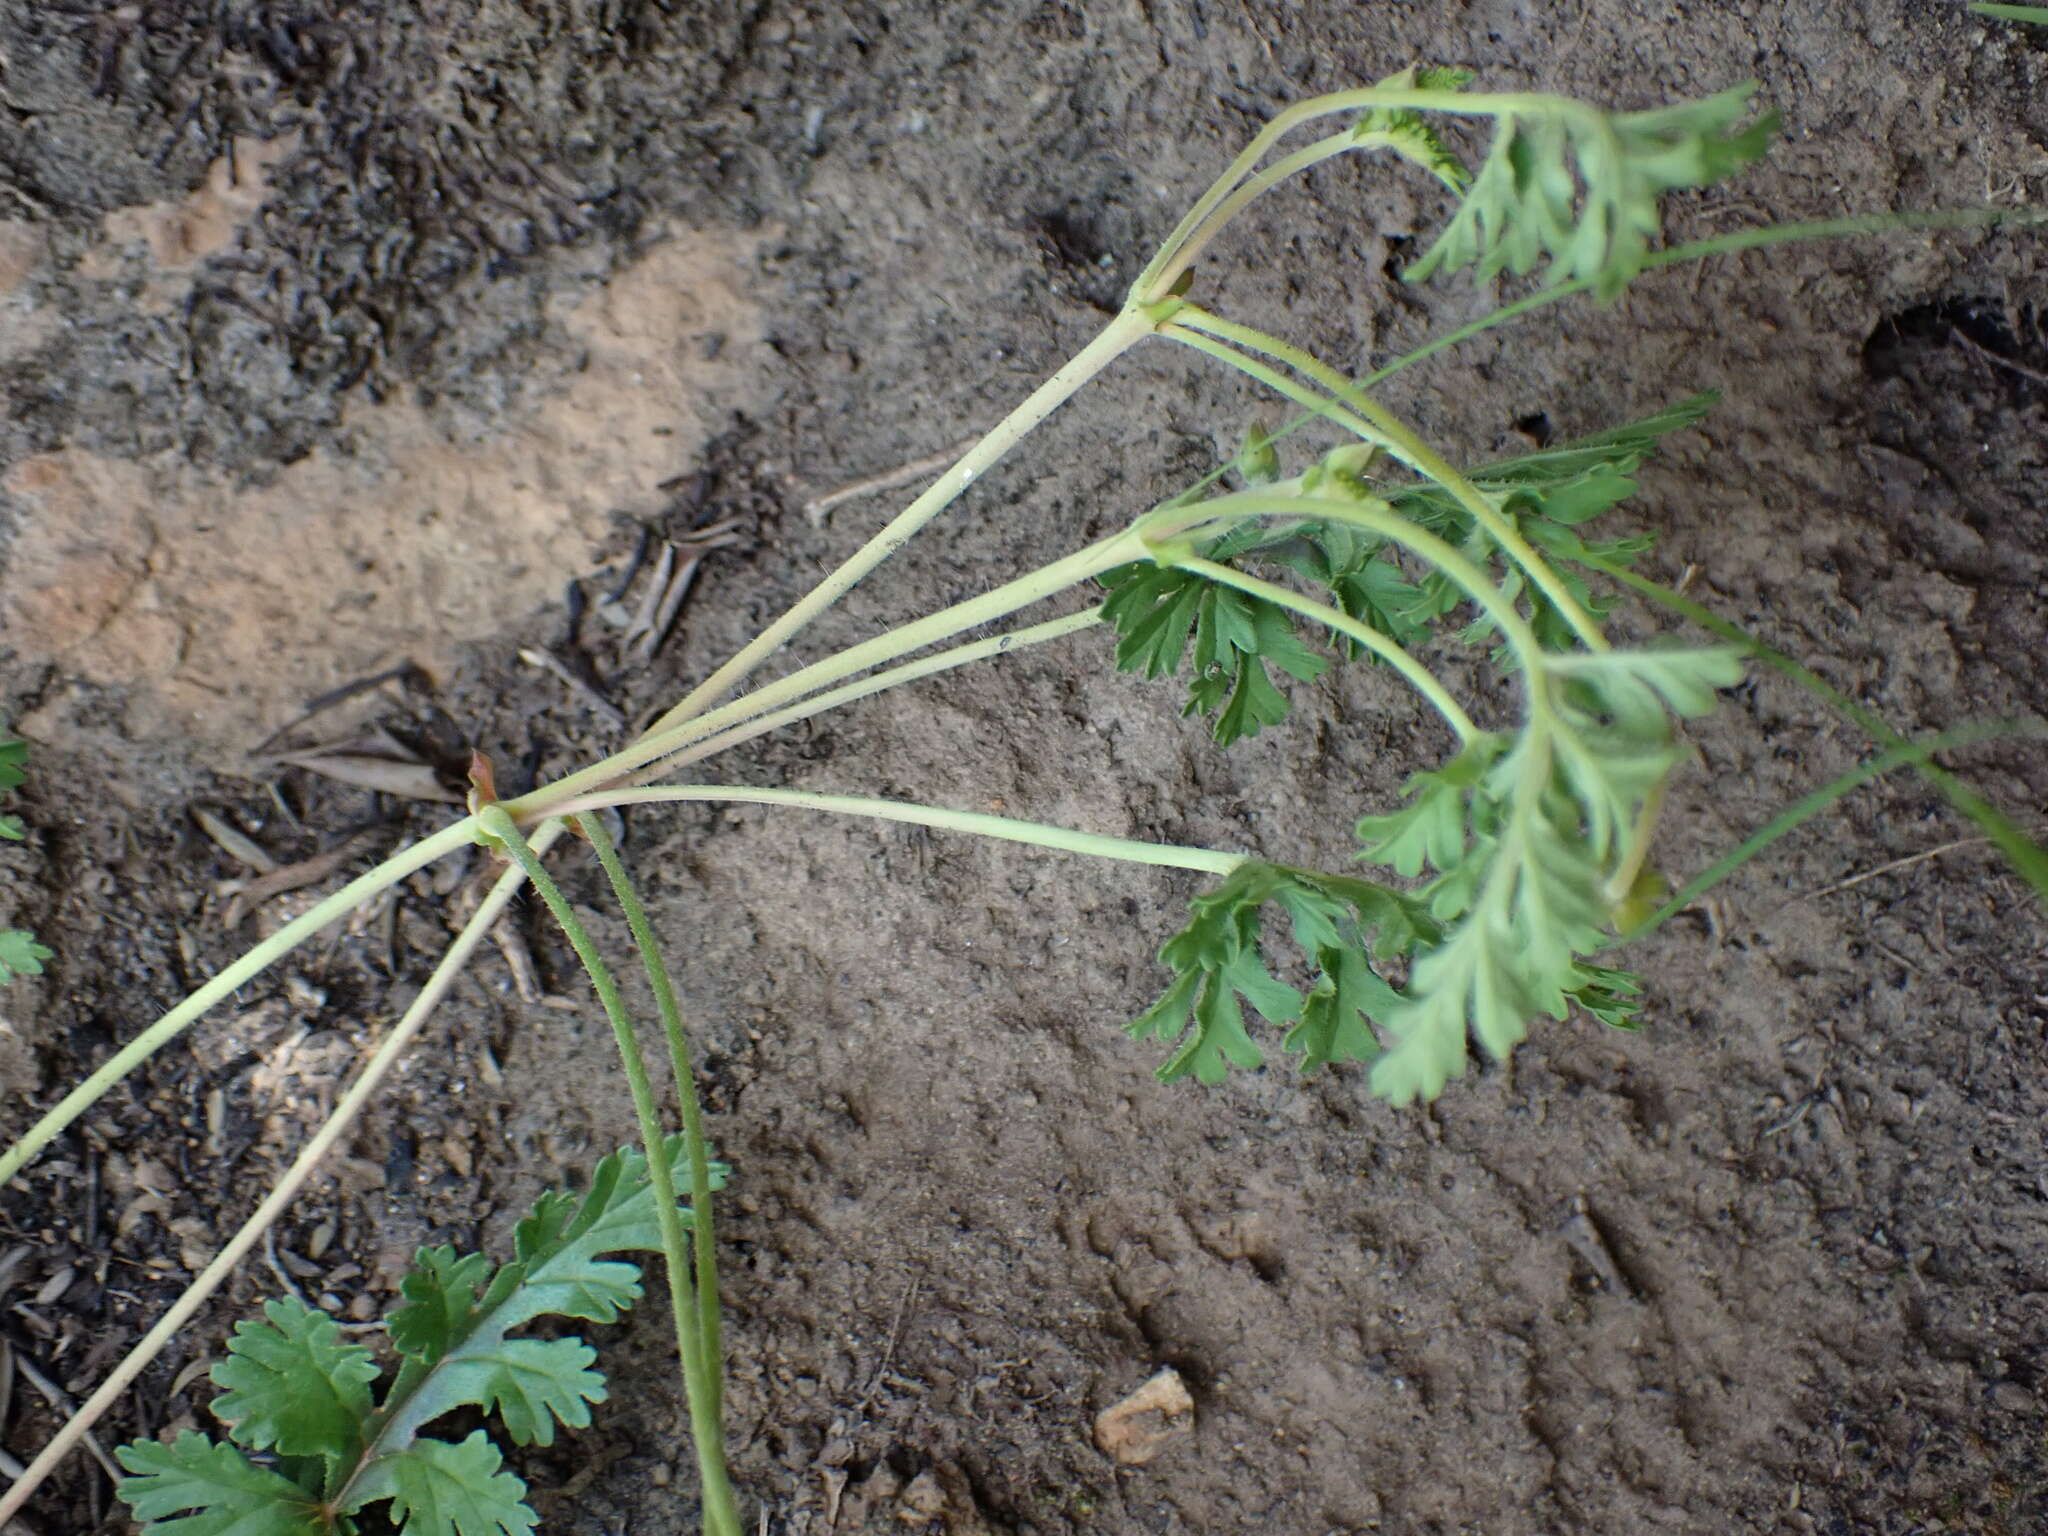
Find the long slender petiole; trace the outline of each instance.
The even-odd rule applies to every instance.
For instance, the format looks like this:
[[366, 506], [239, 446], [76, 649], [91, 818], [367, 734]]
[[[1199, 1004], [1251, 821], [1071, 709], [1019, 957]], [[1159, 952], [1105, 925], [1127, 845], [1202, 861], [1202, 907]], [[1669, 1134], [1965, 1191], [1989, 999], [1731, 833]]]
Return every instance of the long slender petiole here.
[[1481, 734], [1464, 709], [1433, 674], [1393, 639], [1339, 612], [1282, 586], [1248, 574], [1226, 564], [1191, 556], [1172, 560], [1173, 565], [1286, 608], [1313, 621], [1338, 631], [1385, 660], [1441, 714], [1464, 744]]
[[[1317, 403], [1219, 340], [1265, 353], [1315, 380], [1367, 423], [1359, 435], [1385, 445], [1395, 456], [1448, 491], [1544, 593], [1590, 650], [1609, 648], [1598, 626], [1549, 565], [1502, 512], [1466, 477], [1395, 416], [1332, 367], [1304, 351], [1254, 329], [1223, 320], [1191, 306], [1184, 306], [1163, 333], [1236, 367], [1303, 404]], [[1347, 425], [1351, 420], [1332, 411], [1332, 417]]]
[[715, 785], [671, 785], [597, 791], [560, 806], [560, 814], [578, 814], [607, 807], [665, 803], [694, 802], [778, 805], [906, 823], [1134, 863], [1227, 875], [1244, 862], [1247, 856], [1224, 851], [1119, 838], [977, 812], [954, 811], [907, 802], [784, 789]]
[[211, 1008], [311, 937], [412, 873], [472, 842], [473, 823], [466, 818], [386, 859], [256, 945], [130, 1041], [39, 1118], [0, 1158], [0, 1186], [7, 1182], [116, 1083], [176, 1037]]
[[651, 732], [657, 736], [709, 710], [738, 687], [762, 663], [954, 501], [967, 487], [1096, 375], [1155, 329], [1155, 321], [1141, 310], [1128, 306], [1090, 344], [1061, 367], [995, 428], [981, 438], [930, 487], [804, 597], [771, 624], [656, 722]]
[[695, 742], [625, 780], [627, 786], [654, 782], [679, 768], [705, 759], [781, 727], [808, 719], [833, 708], [980, 660], [1010, 654], [1078, 632], [1102, 622], [1099, 610], [1085, 611], [952, 648], [929, 657], [872, 674], [853, 683], [815, 693], [786, 708], [753, 719]]
[[[40, 1485], [181, 1330], [185, 1328], [290, 1205], [319, 1164], [341, 1140], [406, 1051], [524, 881], [520, 872], [508, 870], [488, 893], [438, 963], [389, 1036], [377, 1046], [354, 1083], [256, 1209], [157, 1322], [141, 1338], [0, 1499], [0, 1528], [4, 1528]], [[538, 832], [535, 843], [543, 852], [561, 829], [553, 824]]]
[[673, 1170], [656, 1103], [634, 1029], [611, 969], [537, 854], [501, 804], [484, 805], [475, 816], [479, 829], [518, 864], [548, 907], [584, 967], [613, 1028], [657, 1198], [657, 1212], [669, 1274], [673, 1313], [691, 1428], [699, 1469], [705, 1528], [709, 1536], [742, 1536], [738, 1513], [725, 1462], [718, 1388], [709, 1378], [698, 1312], [690, 1297], [691, 1250], [683, 1231]]
[[1130, 561], [1147, 557], [1147, 550], [1134, 531], [1125, 530], [972, 599], [955, 604], [802, 669], [737, 700], [649, 734], [624, 751], [506, 804], [520, 820], [531, 820], [574, 797], [622, 781], [628, 773], [722, 731], [837, 682], [984, 624], [992, 623]]
[[[1878, 714], [1833, 686], [1821, 676], [1744, 629], [1679, 592], [1615, 562], [1588, 555], [1578, 562], [1742, 649], [1816, 697], [1884, 747], [1900, 750], [1911, 743]], [[1947, 799], [1953, 808], [1980, 827], [2034, 891], [2044, 906], [2048, 906], [2048, 850], [2026, 834], [2014, 821], [1956, 775], [1923, 756], [1905, 762]]]

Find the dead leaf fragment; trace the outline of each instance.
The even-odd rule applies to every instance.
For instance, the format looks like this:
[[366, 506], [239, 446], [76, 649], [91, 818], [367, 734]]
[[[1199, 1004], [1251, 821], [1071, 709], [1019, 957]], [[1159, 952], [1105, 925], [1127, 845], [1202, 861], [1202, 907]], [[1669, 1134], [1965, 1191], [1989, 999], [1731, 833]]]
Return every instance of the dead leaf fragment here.
[[1178, 1372], [1167, 1367], [1095, 1419], [1094, 1436], [1098, 1448], [1124, 1466], [1146, 1465], [1179, 1439], [1191, 1433], [1193, 1426], [1194, 1402]]

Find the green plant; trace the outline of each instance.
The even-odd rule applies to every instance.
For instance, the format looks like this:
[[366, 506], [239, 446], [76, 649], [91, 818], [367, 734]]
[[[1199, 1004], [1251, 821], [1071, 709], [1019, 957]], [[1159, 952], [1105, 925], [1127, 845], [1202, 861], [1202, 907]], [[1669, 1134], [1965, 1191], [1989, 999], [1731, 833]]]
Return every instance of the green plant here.
[[[1644, 984], [1601, 958], [1670, 915], [1650, 855], [1667, 781], [1687, 760], [1679, 723], [1705, 713], [1762, 645], [1720, 620], [1714, 645], [1616, 646], [1605, 629], [1617, 586], [1684, 614], [1687, 600], [1638, 572], [1650, 540], [1588, 531], [1634, 489], [1633, 474], [1660, 438], [1695, 421], [1710, 396], [1562, 448], [1461, 471], [1373, 393], [1400, 366], [1581, 291], [1609, 297], [1645, 272], [1726, 250], [1903, 227], [1981, 226], [2020, 215], [1986, 212], [1834, 220], [1657, 249], [1662, 195], [1721, 179], [1766, 150], [1774, 119], [1748, 116], [1749, 87], [1651, 112], [1613, 113], [1553, 96], [1470, 92], [1464, 71], [1407, 70], [1375, 86], [1308, 101], [1279, 115], [1181, 220], [1104, 330], [808, 595], [613, 757], [501, 803], [479, 763], [469, 815], [360, 876], [220, 973], [61, 1099], [0, 1161], [10, 1178], [136, 1064], [293, 946], [432, 861], [478, 840], [509, 861], [502, 877], [331, 1121], [248, 1223], [0, 1504], [5, 1516], [227, 1272], [378, 1084], [514, 891], [530, 880], [560, 921], [612, 1019], [651, 1166], [708, 1529], [717, 1536], [742, 1530], [721, 1450], [720, 1330], [707, 1162], [679, 1012], [651, 931], [595, 812], [607, 807], [685, 801], [747, 803], [878, 818], [1218, 877], [1161, 953], [1169, 983], [1130, 1031], [1171, 1045], [1161, 1075], [1211, 1082], [1261, 1060], [1242, 998], [1306, 1067], [1366, 1061], [1372, 1090], [1397, 1103], [1432, 1097], [1467, 1066], [1471, 1045], [1505, 1056], [1539, 1015], [1631, 1024]], [[1075, 635], [1102, 623], [1113, 634], [1116, 665], [1154, 677], [1187, 673], [1188, 707], [1224, 746], [1285, 720], [1290, 688], [1352, 658], [1388, 666], [1442, 717], [1456, 751], [1357, 823], [1358, 859], [1384, 876], [1284, 867], [1236, 850], [1160, 845], [946, 807], [774, 788], [656, 781], [760, 734], [937, 673]], [[1189, 349], [1279, 394], [1304, 414], [1106, 539], [738, 696], [752, 674], [1121, 354], [1155, 337]], [[1334, 155], [1381, 151], [1412, 163], [1463, 198], [1445, 231], [1409, 275], [1544, 271], [1548, 285], [1363, 380], [1191, 301], [1195, 263], [1240, 211], [1279, 183]], [[590, 840], [626, 913], [658, 1002], [682, 1099], [695, 1221], [688, 1243], [677, 1220], [668, 1144], [617, 984], [546, 872], [546, 850], [572, 827]], [[1907, 743], [1851, 708], [1888, 750], [1868, 768], [1915, 766], [1989, 831], [2047, 901], [2048, 857], [1931, 758], [1964, 738]], [[1479, 645], [1514, 683], [1515, 706], [1478, 719], [1430, 664], [1450, 641]], [[957, 638], [1072, 591], [1089, 594], [1080, 610], [969, 641]], [[1265, 941], [1267, 909], [1286, 917], [1310, 985], [1297, 990]], [[1492, 146], [1474, 174], [1435, 124], [1491, 123]], [[1343, 436], [1284, 477], [1281, 440], [1311, 424]], [[1337, 130], [1266, 162], [1294, 127], [1331, 118]], [[1859, 780], [1853, 774], [1796, 809], [1803, 818]]]
[[502, 1468], [502, 1455], [482, 1427], [460, 1440], [434, 1438], [421, 1431], [459, 1408], [494, 1414], [514, 1445], [552, 1444], [557, 1426], [582, 1429], [607, 1392], [591, 1348], [575, 1336], [540, 1339], [508, 1336], [544, 1316], [612, 1323], [641, 1296], [638, 1267], [604, 1255], [660, 1250], [664, 1231], [658, 1199], [643, 1156], [627, 1149], [598, 1163], [585, 1194], [549, 1193], [515, 1229], [515, 1260], [502, 1266], [447, 1246], [422, 1248], [400, 1286], [404, 1301], [384, 1322], [398, 1365], [387, 1373], [327, 1315], [290, 1296], [265, 1303], [263, 1321], [242, 1321], [210, 1377], [221, 1390], [211, 1410], [226, 1427], [226, 1442], [186, 1430], [169, 1444], [144, 1439], [119, 1448], [119, 1460], [131, 1475], [118, 1488], [149, 1536], [320, 1536], [356, 1530], [366, 1508], [389, 1501], [391, 1525], [410, 1536], [519, 1536], [537, 1524], [521, 1479]]
[[[42, 962], [54, 958], [54, 952], [37, 941], [33, 933], [21, 928], [0, 929], [0, 984], [20, 975], [41, 975]], [[0, 795], [12, 790], [25, 782], [25, 761], [29, 745], [0, 728]], [[16, 815], [0, 815], [0, 838], [17, 841], [26, 839], [26, 827]]]

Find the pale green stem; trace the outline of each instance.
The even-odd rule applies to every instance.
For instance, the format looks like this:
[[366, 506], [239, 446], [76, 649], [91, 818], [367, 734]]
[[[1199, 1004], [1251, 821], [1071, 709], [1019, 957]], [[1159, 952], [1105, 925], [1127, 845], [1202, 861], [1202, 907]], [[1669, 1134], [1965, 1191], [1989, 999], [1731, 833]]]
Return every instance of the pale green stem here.
[[670, 1280], [678, 1351], [685, 1379], [688, 1414], [699, 1467], [705, 1526], [715, 1536], [742, 1536], [737, 1510], [725, 1464], [722, 1426], [716, 1415], [718, 1395], [707, 1381], [696, 1310], [688, 1298], [691, 1252], [683, 1231], [672, 1166], [650, 1082], [631, 1021], [610, 968], [565, 897], [502, 804], [490, 804], [477, 812], [476, 824], [518, 864], [550, 910], [583, 965], [612, 1026], [647, 1157]]
[[1833, 805], [1847, 793], [1902, 766], [1925, 768], [1936, 754], [1981, 742], [2013, 736], [2039, 737], [2048, 733], [2048, 726], [2038, 721], [1985, 722], [1961, 726], [1915, 742], [1900, 738], [1882, 753], [1800, 798], [1686, 884], [1655, 912], [1602, 947], [1607, 950], [1643, 938], [1740, 869], [1767, 846]]
[[948, 506], [1019, 441], [1104, 368], [1156, 328], [1152, 317], [1128, 307], [1079, 353], [1060, 368], [866, 544], [656, 722], [651, 731], [657, 736], [711, 708], [744, 682], [757, 667]]
[[1533, 93], [1474, 93], [1374, 86], [1336, 93], [1297, 103], [1276, 115], [1189, 211], [1136, 280], [1131, 291], [1135, 301], [1149, 304], [1164, 298], [1223, 225], [1214, 215], [1276, 142], [1299, 124], [1321, 117], [1373, 107], [1406, 108], [1460, 116], [1495, 116], [1541, 112], [1604, 121], [1600, 111], [1569, 99]]
[[1542, 648], [1530, 626], [1483, 569], [1449, 543], [1381, 506], [1322, 498], [1249, 491], [1148, 515], [1136, 525], [1162, 564], [1175, 564], [1182, 552], [1160, 547], [1158, 538], [1187, 538], [1199, 531], [1260, 517], [1304, 518], [1340, 523], [1378, 533], [1423, 558], [1456, 583], [1500, 628], [1527, 677], [1532, 709], [1543, 708], [1542, 691], [1536, 684], [1544, 665]]
[[1395, 640], [1337, 610], [1277, 584], [1255, 577], [1228, 565], [1192, 556], [1172, 561], [1174, 566], [1271, 602], [1342, 633], [1386, 661], [1439, 712], [1465, 744], [1481, 734], [1468, 715], [1438, 679]]
[[[1305, 387], [1232, 346], [1202, 334], [1197, 330], [1174, 323], [1161, 328], [1164, 336], [1218, 360], [1298, 404], [1306, 406], [1317, 416], [1331, 421], [1368, 442], [1393, 450], [1394, 442], [1362, 416], [1331, 399]], [[1194, 306], [1182, 305], [1183, 311]]]
[[[574, 823], [592, 845], [619, 902], [640, 953], [666, 1034], [672, 1072], [676, 1080], [690, 1174], [699, 1352], [707, 1386], [712, 1393], [711, 1416], [722, 1432], [723, 1373], [722, 1318], [717, 1271], [709, 1152], [688, 1042], [673, 983], [648, 917], [601, 817], [575, 816]], [[672, 1283], [672, 1302], [682, 1305], [681, 1290]]]
[[[160, 1353], [185, 1328], [287, 1208], [328, 1152], [339, 1143], [399, 1060], [525, 879], [516, 868], [500, 878], [456, 937], [390, 1035], [377, 1046], [354, 1083], [249, 1218], [83, 1404], [0, 1499], [0, 1529], [21, 1510], [30, 1496]], [[560, 832], [559, 826], [548, 826], [537, 835], [536, 844], [544, 849]]]
[[249, 950], [124, 1046], [42, 1116], [0, 1159], [0, 1186], [4, 1184], [121, 1079], [220, 1002], [312, 936], [425, 865], [471, 843], [472, 823], [467, 818], [396, 854], [354, 880]]
[[982, 659], [1009, 654], [1077, 632], [1103, 622], [1099, 610], [1092, 609], [946, 650], [930, 657], [879, 672], [849, 684], [812, 695], [786, 709], [753, 719], [681, 750], [624, 781], [629, 785], [653, 782], [667, 774], [786, 725], [808, 719], [836, 707]]
[[1347, 129], [1321, 139], [1286, 156], [1253, 176], [1221, 202], [1207, 221], [1208, 229], [1190, 249], [1187, 262], [1178, 265], [1184, 270], [1217, 233], [1229, 224], [1252, 202], [1288, 178], [1324, 161], [1334, 158], [1358, 146], [1353, 132]]
[[[1590, 650], [1603, 651], [1609, 647], [1598, 626], [1552, 568], [1484, 494], [1409, 427], [1336, 370], [1302, 350], [1249, 327], [1227, 322], [1190, 305], [1182, 307], [1164, 334], [1197, 345], [1183, 330], [1205, 331], [1225, 341], [1262, 352], [1316, 380], [1373, 425], [1371, 435], [1418, 472], [1445, 488], [1544, 593]], [[1241, 367], [1240, 356], [1203, 344], [1199, 349]]]
[[[1658, 270], [1718, 255], [1735, 254], [1790, 243], [1907, 231], [1992, 228], [2005, 224], [2033, 226], [2048, 222], [2048, 212], [2028, 209], [1961, 209], [1912, 213], [1861, 215], [1739, 231], [1650, 253], [1643, 262], [1642, 271]], [[1443, 334], [1349, 383], [1357, 390], [1368, 391], [1406, 369], [1478, 335], [1591, 289], [1593, 279], [1572, 279], [1502, 305], [1478, 319]], [[1291, 435], [1315, 421], [1330, 418], [1335, 402], [1324, 402], [1277, 428], [1268, 437], [1272, 442]], [[1226, 476], [1232, 465], [1226, 461], [1190, 487], [1198, 490]]]
[[996, 621], [1124, 563], [1149, 557], [1149, 552], [1133, 531], [1127, 530], [977, 597], [954, 605], [797, 671], [744, 697], [658, 733], [651, 733], [628, 750], [504, 804], [522, 822], [536, 821], [570, 799], [621, 780], [628, 772], [842, 679], [945, 640], [962, 631]]
[[1118, 838], [983, 813], [947, 810], [913, 803], [785, 789], [711, 785], [684, 785], [603, 790], [571, 800], [558, 808], [559, 814], [573, 815], [615, 806], [692, 802], [778, 805], [910, 824], [1140, 864], [1226, 875], [1243, 863], [1248, 856], [1207, 849]]

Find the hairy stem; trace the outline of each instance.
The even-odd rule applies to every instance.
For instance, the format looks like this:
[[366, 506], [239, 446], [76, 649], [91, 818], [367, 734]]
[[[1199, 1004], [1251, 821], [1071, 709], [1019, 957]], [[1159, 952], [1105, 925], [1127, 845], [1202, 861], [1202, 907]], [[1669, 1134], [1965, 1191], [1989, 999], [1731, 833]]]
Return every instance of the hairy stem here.
[[504, 805], [523, 823], [539, 819], [573, 798], [621, 781], [628, 773], [768, 711], [858, 673], [945, 640], [962, 631], [996, 621], [1122, 564], [1145, 556], [1146, 551], [1134, 532], [1126, 530], [971, 600], [961, 602], [799, 670], [744, 697], [641, 739], [633, 747]]
[[1170, 294], [1178, 281], [1225, 224], [1219, 211], [1276, 142], [1298, 125], [1322, 117], [1377, 107], [1413, 109], [1462, 116], [1502, 116], [1519, 112], [1560, 114], [1605, 120], [1598, 110], [1565, 98], [1534, 93], [1470, 93], [1427, 89], [1374, 86], [1335, 93], [1297, 103], [1277, 114], [1192, 207], [1134, 283], [1131, 291], [1134, 302], [1151, 304]]
[[[1928, 230], [1993, 228], [2006, 223], [2033, 226], [2048, 222], [2048, 210], [1991, 208], [1847, 216], [1738, 231], [1647, 254], [1642, 271], [1660, 270], [1716, 256], [1809, 241]], [[1400, 372], [1465, 341], [1593, 288], [1592, 279], [1571, 279], [1502, 305], [1478, 319], [1443, 334], [1350, 383], [1356, 390], [1369, 391]], [[1268, 436], [1275, 442], [1330, 414], [1327, 402], [1284, 424]], [[1197, 484], [1213, 482], [1229, 470], [1226, 463]]]
[[[629, 924], [662, 1020], [679, 1098], [690, 1176], [699, 1354], [705, 1379], [713, 1397], [710, 1415], [722, 1434], [723, 1351], [721, 1305], [717, 1274], [709, 1149], [685, 1030], [673, 982], [642, 904], [600, 816], [573, 817], [574, 826], [591, 842]], [[681, 1290], [672, 1282], [672, 1303], [683, 1305]]]
[[1098, 610], [1085, 611], [956, 647], [918, 661], [881, 671], [849, 684], [810, 695], [788, 708], [760, 716], [685, 747], [625, 780], [626, 785], [644, 784], [786, 725], [805, 720], [839, 706], [979, 660], [1012, 653], [1072, 634], [1102, 622]]
[[1231, 566], [1192, 556], [1173, 560], [1175, 566], [1271, 602], [1344, 634], [1387, 662], [1439, 712], [1464, 744], [1481, 734], [1468, 715], [1437, 678], [1396, 641], [1338, 611], [1277, 584], [1250, 575]]
[[1848, 793], [1902, 766], [1926, 767], [1938, 753], [1978, 743], [2015, 736], [2038, 738], [2048, 734], [2048, 725], [2036, 721], [1978, 723], [1959, 727], [1916, 741], [1901, 739], [1882, 753], [1800, 798], [1690, 881], [1648, 917], [1614, 940], [1610, 948], [1647, 936], [1744, 866], [1766, 847], [1835, 804]]
[[[1736, 624], [1673, 589], [1610, 560], [1587, 555], [1579, 562], [1736, 646], [1823, 701], [1885, 748], [1904, 749], [1911, 743], [1880, 716], [1829, 683], [1819, 675]], [[1959, 812], [1979, 827], [2048, 907], [2048, 851], [2026, 834], [2013, 820], [1955, 775], [1924, 757], [1904, 760]]]
[[960, 496], [977, 477], [998, 462], [1018, 442], [1114, 360], [1154, 330], [1153, 319], [1134, 308], [1127, 308], [1081, 351], [1060, 368], [868, 542], [656, 722], [651, 733], [657, 736], [713, 707], [735, 689], [763, 662]]
[[692, 1436], [699, 1466], [705, 1529], [712, 1536], [742, 1536], [737, 1509], [725, 1463], [722, 1426], [717, 1416], [719, 1394], [708, 1379], [697, 1312], [689, 1296], [691, 1252], [682, 1227], [673, 1171], [650, 1082], [631, 1021], [610, 968], [548, 871], [502, 804], [490, 804], [478, 811], [476, 825], [514, 860], [542, 898], [583, 965], [612, 1026], [635, 1111], [657, 1199], [657, 1213], [669, 1273], [678, 1350], [683, 1371]]

